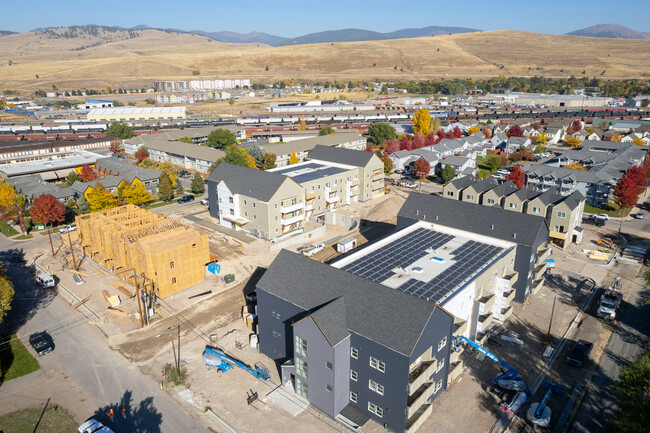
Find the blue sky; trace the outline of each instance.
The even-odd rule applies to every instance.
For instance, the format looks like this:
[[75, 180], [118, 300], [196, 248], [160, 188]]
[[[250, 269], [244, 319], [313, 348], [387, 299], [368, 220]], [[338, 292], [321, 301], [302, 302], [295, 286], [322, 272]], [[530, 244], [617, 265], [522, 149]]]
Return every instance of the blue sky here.
[[615, 23], [641, 31], [650, 31], [647, 19], [650, 15], [650, 0], [628, 0], [618, 3], [601, 0], [582, 1], [572, 0], [549, 0], [543, 1], [521, 0], [403, 0], [399, 1], [377, 0], [332, 0], [328, 1], [298, 0], [156, 0], [6, 0], [0, 18], [0, 29], [24, 32], [39, 27], [53, 27], [90, 24], [130, 27], [141, 24], [159, 28], [175, 28], [185, 30], [221, 31], [226, 30], [242, 33], [257, 31], [288, 37], [294, 37], [313, 32], [354, 27], [384, 32], [405, 28], [435, 25], [467, 27], [485, 30], [519, 30], [561, 34], [600, 23]]

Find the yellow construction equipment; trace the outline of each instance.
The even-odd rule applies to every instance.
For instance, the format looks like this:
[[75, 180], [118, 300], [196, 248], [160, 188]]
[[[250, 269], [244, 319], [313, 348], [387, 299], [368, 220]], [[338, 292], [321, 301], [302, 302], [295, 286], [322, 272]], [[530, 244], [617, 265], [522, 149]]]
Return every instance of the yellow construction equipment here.
[[607, 248], [612, 248], [613, 244], [613, 242], [608, 238], [602, 238], [597, 241], [597, 245]]

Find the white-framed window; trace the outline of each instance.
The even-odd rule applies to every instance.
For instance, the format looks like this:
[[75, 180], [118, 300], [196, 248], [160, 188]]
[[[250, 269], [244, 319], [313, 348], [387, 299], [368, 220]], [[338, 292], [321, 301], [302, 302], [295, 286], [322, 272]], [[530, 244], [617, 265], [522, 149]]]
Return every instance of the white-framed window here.
[[561, 218], [565, 218], [566, 217], [566, 213], [564, 212], [562, 212], [558, 211], [557, 214], [557, 216]]
[[385, 372], [385, 363], [373, 357], [370, 357], [370, 362], [369, 362], [371, 367], [376, 369], [382, 372]]
[[326, 362], [326, 367], [328, 370], [332, 370], [333, 366], [331, 362], [329, 361]]
[[438, 392], [442, 387], [442, 379], [435, 383], [434, 393]]
[[350, 401], [354, 403], [357, 403], [357, 393], [354, 392], [350, 392]]
[[474, 198], [474, 196], [472, 195], [466, 195], [466, 199], [469, 200], [473, 200]]
[[296, 335], [295, 340], [295, 352], [305, 357], [307, 356], [307, 341], [302, 338]]
[[350, 370], [350, 376], [351, 380], [356, 381], [358, 381], [358, 372], [354, 370]]
[[493, 199], [488, 198], [487, 200], [487, 204], [495, 204], [495, 200]]
[[515, 203], [511, 202], [510, 204], [509, 202], [509, 208], [516, 209], [517, 209], [518, 205]]
[[308, 363], [300, 358], [296, 358], [296, 373], [306, 379], [308, 378]]
[[229, 212], [231, 216], [234, 216], [234, 211], [233, 209], [229, 209]]
[[233, 204], [233, 197], [229, 197], [229, 203], [232, 204]]
[[369, 411], [374, 414], [381, 418], [382, 416], [383, 418], [383, 409], [379, 407], [373, 403], [372, 402], [368, 402], [368, 411]]
[[332, 393], [332, 385], [328, 384], [326, 384], [326, 390], [330, 393]]
[[437, 360], [436, 373], [440, 371], [444, 367], [445, 363], [445, 359], [444, 358], [440, 360]]
[[438, 342], [438, 351], [439, 351], [446, 346], [447, 342], [447, 337], [444, 337], [443, 339]]
[[554, 231], [559, 232], [560, 230], [560, 226], [558, 225], [554, 225]]
[[246, 205], [247, 205], [247, 200], [243, 200], [243, 204]]
[[372, 380], [369, 380], [369, 389], [381, 395], [384, 395], [384, 386]]
[[358, 359], [358, 349], [351, 347], [351, 357], [355, 359]]
[[533, 207], [532, 210], [533, 213], [541, 213], [541, 209], [538, 207]]
[[303, 397], [307, 399], [308, 399], [308, 383], [298, 378], [296, 378], [296, 392]]

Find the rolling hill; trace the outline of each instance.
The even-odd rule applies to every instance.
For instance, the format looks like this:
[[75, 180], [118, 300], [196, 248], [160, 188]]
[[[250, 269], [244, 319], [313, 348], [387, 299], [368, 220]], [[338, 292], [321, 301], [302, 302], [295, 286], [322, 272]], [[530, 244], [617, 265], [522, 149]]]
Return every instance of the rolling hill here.
[[581, 36], [605, 38], [637, 39], [650, 39], [650, 33], [646, 33], [638, 31], [616, 24], [600, 24], [581, 29], [566, 34], [568, 35]]
[[[0, 90], [47, 89], [54, 85], [61, 89], [150, 86], [154, 80], [181, 80], [201, 78], [248, 78], [255, 82], [267, 83], [292, 78], [301, 81], [329, 79], [343, 81], [369, 79], [404, 81], [452, 77], [490, 78], [497, 75], [564, 77], [572, 75], [608, 78], [636, 78], [650, 75], [650, 40], [613, 39], [541, 34], [513, 31], [478, 32], [415, 38], [315, 44], [274, 47], [257, 43], [241, 44], [219, 42], [202, 35], [149, 29], [141, 30], [97, 30], [92, 34], [75, 32], [68, 28], [8, 35], [0, 38]], [[192, 75], [195, 70], [201, 71], [199, 78]]]

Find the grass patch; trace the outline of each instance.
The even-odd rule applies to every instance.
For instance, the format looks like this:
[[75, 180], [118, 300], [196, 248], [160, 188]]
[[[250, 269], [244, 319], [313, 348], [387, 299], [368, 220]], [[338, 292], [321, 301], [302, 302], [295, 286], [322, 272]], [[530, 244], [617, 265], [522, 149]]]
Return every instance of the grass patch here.
[[584, 209], [584, 213], [597, 214], [602, 213], [612, 217], [628, 216], [632, 208], [624, 208], [620, 214], [619, 212], [619, 206], [614, 203], [609, 203], [607, 208], [601, 208], [593, 206], [585, 202]]
[[18, 234], [18, 231], [17, 231], [7, 223], [3, 221], [0, 221], [0, 233], [7, 237], [10, 237]]
[[144, 208], [147, 209], [152, 209], [164, 206], [169, 205], [174, 203], [173, 199], [172, 201], [164, 202], [155, 202], [145, 206]]
[[68, 433], [77, 431], [77, 424], [74, 419], [67, 410], [55, 404], [50, 404], [41, 419], [42, 407], [26, 409], [10, 413], [0, 417], [0, 425], [5, 433], [33, 433], [38, 421], [38, 431], [53, 433]]
[[166, 375], [167, 381], [177, 386], [185, 383], [187, 379], [187, 371], [185, 367], [181, 366], [180, 369], [180, 375], [173, 364], [167, 363], [164, 368]]
[[22, 240], [33, 239], [33, 235], [29, 234], [22, 234], [24, 235], [17, 236], [12, 239], [16, 240]]
[[2, 371], [5, 371], [4, 382], [29, 374], [40, 368], [38, 362], [28, 351], [19, 339], [13, 333], [7, 337], [2, 337], [2, 342], [10, 341], [9, 344], [0, 344], [0, 363]]

